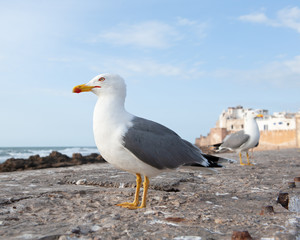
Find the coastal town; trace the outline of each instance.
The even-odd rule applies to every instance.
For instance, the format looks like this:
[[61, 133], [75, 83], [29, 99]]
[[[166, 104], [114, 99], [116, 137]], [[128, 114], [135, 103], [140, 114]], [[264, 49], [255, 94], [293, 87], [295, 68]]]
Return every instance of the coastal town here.
[[[260, 134], [259, 146], [253, 150], [267, 150], [290, 149], [300, 147], [300, 112], [296, 113], [284, 112], [274, 112], [272, 115], [267, 109], [256, 109], [256, 112], [264, 116], [256, 119]], [[248, 108], [244, 108], [240, 105], [235, 107], [229, 107], [225, 110], [223, 110], [216, 122], [215, 127], [211, 128], [207, 136], [201, 136], [195, 140], [195, 145], [201, 148], [213, 145], [222, 142], [227, 135], [244, 129], [244, 117], [246, 113], [254, 109]]]

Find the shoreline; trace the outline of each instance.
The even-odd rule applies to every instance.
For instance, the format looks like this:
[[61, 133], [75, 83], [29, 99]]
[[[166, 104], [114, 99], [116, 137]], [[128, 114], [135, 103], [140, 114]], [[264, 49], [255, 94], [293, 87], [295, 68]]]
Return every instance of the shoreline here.
[[32, 155], [28, 158], [10, 158], [0, 164], [0, 172], [9, 172], [16, 171], [31, 170], [47, 168], [52, 168], [72, 166], [85, 164], [92, 163], [104, 163], [105, 161], [100, 154], [96, 153], [92, 153], [88, 155], [84, 156], [79, 153], [73, 153], [71, 158], [68, 156], [57, 151], [52, 151], [49, 155], [44, 157], [40, 157], [40, 155]]

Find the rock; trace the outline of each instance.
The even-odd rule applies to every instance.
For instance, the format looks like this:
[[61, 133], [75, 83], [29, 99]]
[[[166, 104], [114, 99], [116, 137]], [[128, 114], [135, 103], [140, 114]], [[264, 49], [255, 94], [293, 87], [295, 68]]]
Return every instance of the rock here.
[[59, 235], [49, 235], [51, 236], [47, 236], [40, 238], [38, 239], [40, 240], [57, 240], [61, 239], [61, 236]]
[[168, 217], [164, 220], [171, 222], [174, 222], [178, 223], [183, 221], [186, 219], [179, 217]]
[[248, 231], [233, 231], [232, 238], [230, 239], [235, 240], [252, 240], [252, 238], [249, 233]]
[[72, 156], [73, 159], [82, 159], [83, 158], [82, 154], [78, 153], [73, 153]]
[[[79, 185], [83, 185], [87, 183], [87, 180], [85, 179], [81, 179], [79, 180], [74, 184]], [[81, 193], [81, 195], [82, 195], [82, 194]]]
[[262, 209], [260, 213], [260, 215], [273, 214], [274, 214], [274, 210], [273, 206], [265, 206], [263, 207], [262, 208]]
[[288, 187], [291, 188], [295, 188], [296, 186], [295, 182], [288, 182]]
[[80, 234], [80, 228], [78, 225], [77, 227], [71, 230], [71, 232], [76, 234]]
[[295, 177], [294, 180], [296, 182], [300, 182], [300, 177]]
[[112, 219], [115, 220], [120, 220], [121, 218], [120, 214], [116, 214], [114, 215], [113, 215]]
[[281, 204], [284, 208], [288, 209], [289, 199], [289, 194], [285, 192], [281, 192], [278, 194], [277, 203]]
[[56, 151], [52, 151], [49, 156], [43, 157], [38, 156], [40, 155], [35, 155], [31, 156], [27, 159], [19, 159], [11, 158], [5, 161], [4, 163], [0, 164], [0, 172], [7, 172], [25, 170], [41, 169], [46, 168], [60, 167], [64, 167], [84, 164], [93, 163], [101, 163], [105, 162], [101, 155], [94, 153], [87, 156], [83, 156], [79, 153], [74, 153], [71, 158], [66, 155], [60, 153]]
[[65, 236], [64, 235], [60, 236], [58, 240], [67, 240], [69, 239]]
[[215, 218], [215, 223], [218, 224], [222, 224], [223, 222], [223, 220], [219, 218], [217, 218], [216, 220]]

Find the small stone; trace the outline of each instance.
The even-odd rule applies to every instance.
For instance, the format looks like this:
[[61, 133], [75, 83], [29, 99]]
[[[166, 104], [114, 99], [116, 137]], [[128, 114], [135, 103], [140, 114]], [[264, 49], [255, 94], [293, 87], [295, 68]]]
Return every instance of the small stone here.
[[78, 227], [77, 227], [73, 229], [72, 228], [71, 232], [77, 234], [81, 233], [80, 232], [80, 228]]
[[152, 198], [158, 201], [161, 201], [162, 199], [162, 197], [160, 196], [155, 196]]
[[223, 220], [218, 218], [216, 220], [215, 218], [215, 223], [218, 224], [222, 224], [223, 222]]
[[252, 238], [249, 233], [248, 231], [233, 231], [232, 238], [230, 239], [235, 240], [252, 240]]
[[76, 184], [77, 185], [83, 185], [87, 183], [87, 180], [85, 179], [81, 179], [77, 181]]
[[91, 230], [89, 226], [85, 225], [82, 225], [78, 226], [75, 228], [71, 230], [71, 232], [77, 234], [81, 234], [86, 235], [91, 232]]
[[180, 203], [177, 199], [176, 201], [173, 201], [173, 206], [178, 207], [180, 207]]
[[86, 195], [88, 193], [86, 191], [82, 190], [79, 191], [80, 196]]
[[260, 215], [273, 214], [274, 214], [274, 210], [273, 206], [265, 206], [263, 207], [262, 208], [262, 209], [260, 213]]
[[294, 180], [296, 182], [300, 182], [300, 177], [295, 177]]
[[91, 231], [95, 232], [101, 229], [101, 227], [97, 225], [95, 225], [91, 227]]
[[277, 200], [277, 203], [281, 204], [284, 208], [288, 209], [289, 198], [289, 194], [285, 192], [281, 192], [283, 193], [279, 193]]
[[177, 223], [181, 222], [185, 220], [184, 218], [176, 217], [168, 217], [164, 220], [171, 222], [177, 222]]
[[295, 182], [288, 182], [288, 187], [291, 188], [295, 188], [296, 186]]
[[51, 235], [49, 236], [45, 236], [41, 238], [38, 239], [40, 240], [55, 240], [60, 239], [61, 236], [59, 235]]
[[80, 229], [80, 234], [86, 235], [90, 233], [91, 231], [90, 227], [86, 225], [82, 225], [78, 228]]
[[120, 220], [121, 218], [120, 214], [116, 214], [111, 218], [114, 220]]

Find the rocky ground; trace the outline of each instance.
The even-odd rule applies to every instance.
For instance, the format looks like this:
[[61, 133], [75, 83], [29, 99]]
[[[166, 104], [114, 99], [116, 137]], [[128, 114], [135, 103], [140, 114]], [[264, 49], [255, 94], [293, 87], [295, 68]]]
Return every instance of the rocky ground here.
[[[21, 171], [0, 173], [0, 239], [42, 239], [47, 240], [58, 239], [62, 240], [91, 239], [225, 239], [231, 239], [233, 231], [247, 231], [253, 239], [300, 239], [300, 214], [295, 206], [297, 198], [300, 194], [300, 182], [296, 182], [296, 188], [288, 188], [288, 183], [293, 181], [295, 177], [300, 176], [300, 152], [296, 149], [289, 150], [254, 152], [254, 166], [241, 166], [237, 163], [226, 163], [224, 169], [218, 169], [218, 173], [214, 173], [192, 169], [183, 169], [176, 172], [168, 172], [150, 180], [151, 188], [148, 194], [148, 204], [145, 209], [135, 210], [128, 210], [114, 205], [134, 198], [135, 176], [115, 169], [106, 163], [80, 165], [71, 167]], [[287, 192], [290, 200], [289, 211], [276, 202], [279, 192]], [[222, 154], [230, 158], [237, 159], [237, 155], [233, 153]]]

